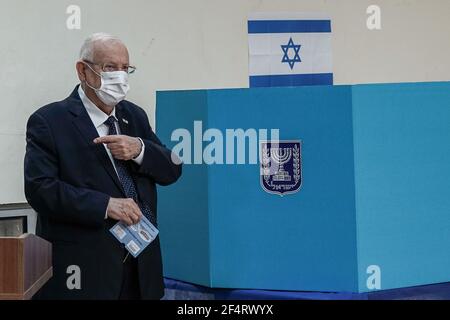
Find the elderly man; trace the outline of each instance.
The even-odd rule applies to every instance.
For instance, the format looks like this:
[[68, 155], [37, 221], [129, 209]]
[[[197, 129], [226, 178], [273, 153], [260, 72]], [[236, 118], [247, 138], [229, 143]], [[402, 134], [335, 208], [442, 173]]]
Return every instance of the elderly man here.
[[38, 294], [38, 298], [63, 299], [160, 299], [163, 295], [163, 284], [160, 245], [158, 237], [135, 259], [109, 231], [119, 220], [128, 225], [137, 224], [144, 216], [156, 226], [156, 184], [167, 185], [175, 182], [181, 176], [181, 166], [171, 152], [161, 143], [152, 130], [144, 110], [132, 103], [124, 100], [129, 89], [128, 76], [136, 69], [130, 65], [127, 48], [118, 38], [105, 34], [94, 34], [87, 39], [81, 48], [80, 59], [75, 65], [80, 83], [67, 99], [44, 106], [31, 115], [27, 124], [25, 166], [25, 192], [28, 202], [38, 212], [37, 234], [53, 243], [53, 264], [54, 276]]

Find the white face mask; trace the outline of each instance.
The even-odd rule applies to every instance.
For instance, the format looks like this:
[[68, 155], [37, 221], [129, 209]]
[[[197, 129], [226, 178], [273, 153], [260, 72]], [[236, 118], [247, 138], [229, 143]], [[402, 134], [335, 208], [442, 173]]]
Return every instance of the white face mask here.
[[102, 72], [99, 74], [94, 70], [87, 64], [86, 64], [93, 72], [100, 76], [101, 80], [101, 86], [97, 89], [88, 84], [86, 80], [86, 85], [95, 91], [98, 98], [105, 104], [109, 106], [114, 106], [123, 100], [124, 100], [130, 88], [128, 81], [128, 73], [124, 71]]

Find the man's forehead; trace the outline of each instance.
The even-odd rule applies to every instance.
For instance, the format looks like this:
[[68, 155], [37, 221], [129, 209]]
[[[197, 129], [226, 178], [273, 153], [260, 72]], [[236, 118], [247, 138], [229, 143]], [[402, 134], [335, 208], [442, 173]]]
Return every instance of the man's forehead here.
[[129, 61], [129, 56], [127, 48], [123, 44], [119, 42], [114, 42], [110, 43], [99, 43], [94, 46], [94, 57], [97, 62], [109, 62], [127, 64]]

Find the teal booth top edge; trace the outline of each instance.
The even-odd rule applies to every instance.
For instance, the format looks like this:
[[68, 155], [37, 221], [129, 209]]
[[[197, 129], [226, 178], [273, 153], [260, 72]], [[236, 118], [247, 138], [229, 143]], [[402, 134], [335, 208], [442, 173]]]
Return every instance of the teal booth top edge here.
[[212, 92], [230, 91], [234, 91], [234, 92], [242, 90], [245, 91], [250, 90], [261, 91], [285, 89], [286, 90], [293, 90], [313, 88], [332, 88], [349, 87], [353, 88], [364, 87], [412, 87], [416, 85], [420, 87], [424, 88], [428, 86], [435, 87], [442, 85], [443, 89], [450, 81], [433, 81], [421, 82], [417, 81], [405, 82], [394, 82], [390, 83], [380, 82], [368, 83], [346, 84], [322, 85], [306, 86], [294, 87], [251, 87], [253, 88], [245, 87], [214, 88], [204, 88], [182, 89], [172, 89], [156, 90], [156, 95], [178, 93]]

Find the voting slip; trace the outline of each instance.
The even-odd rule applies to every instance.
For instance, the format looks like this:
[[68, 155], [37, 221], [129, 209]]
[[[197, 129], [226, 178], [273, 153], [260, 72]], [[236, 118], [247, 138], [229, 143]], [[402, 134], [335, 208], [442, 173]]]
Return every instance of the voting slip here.
[[143, 216], [139, 223], [132, 225], [128, 226], [122, 222], [119, 222], [112, 227], [110, 231], [115, 237], [118, 241], [125, 245], [125, 248], [136, 258], [157, 236], [159, 232], [157, 228], [145, 217]]

